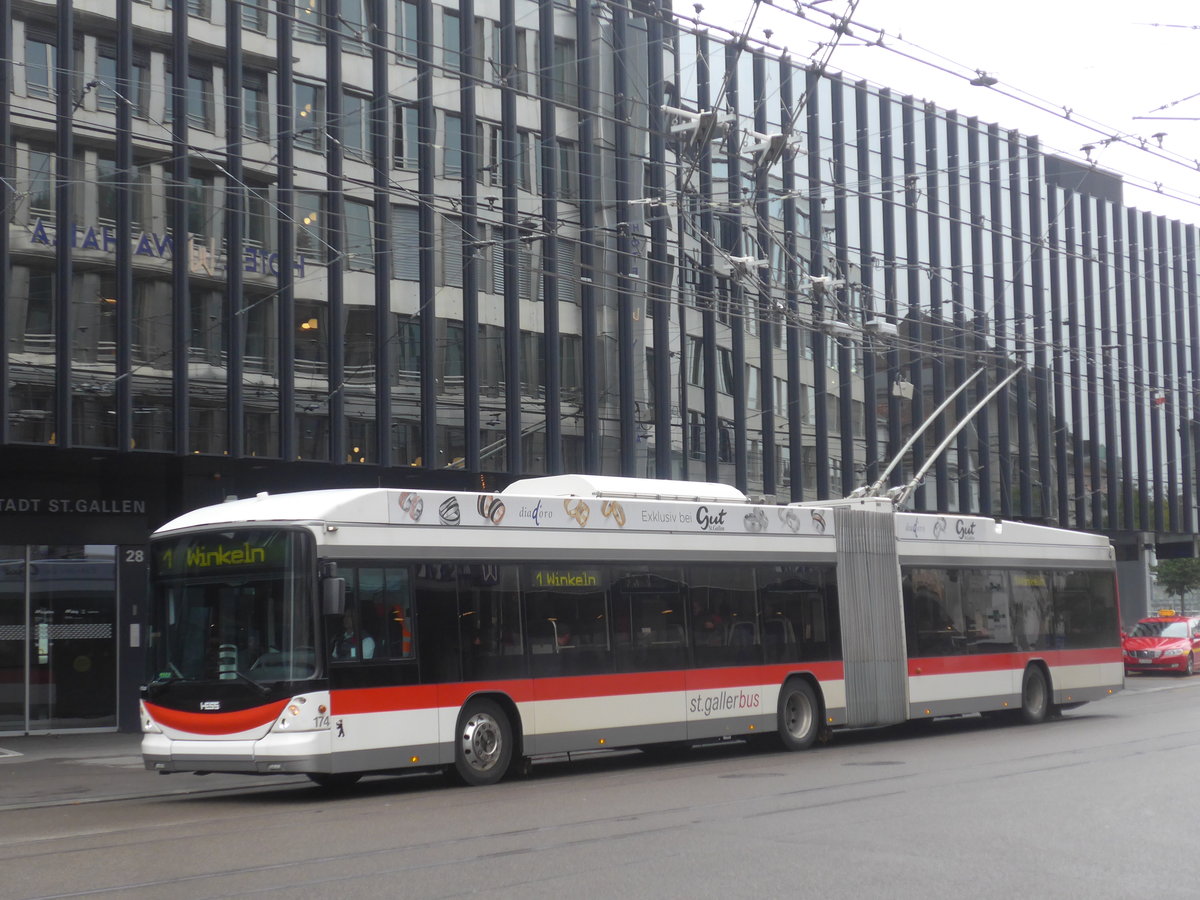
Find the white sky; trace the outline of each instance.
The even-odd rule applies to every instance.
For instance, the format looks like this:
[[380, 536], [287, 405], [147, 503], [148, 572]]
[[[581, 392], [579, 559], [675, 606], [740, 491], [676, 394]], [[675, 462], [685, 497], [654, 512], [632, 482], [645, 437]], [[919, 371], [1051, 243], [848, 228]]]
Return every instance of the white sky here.
[[[860, 0], [851, 27], [854, 37], [844, 37], [830, 57], [829, 68], [978, 118], [1040, 137], [1044, 150], [1086, 161], [1082, 145], [1093, 144], [1092, 161], [1125, 178], [1125, 205], [1200, 224], [1200, 122], [1136, 120], [1136, 116], [1192, 116], [1200, 120], [1200, 96], [1161, 111], [1156, 109], [1200, 93], [1200, 5], [1196, 0], [1140, 0], [1130, 3], [1071, 0], [1004, 0], [985, 4], [971, 0]], [[751, 39], [764, 40], [764, 28], [772, 29], [771, 45], [786, 46], [796, 61], [807, 61], [832, 34], [783, 11], [795, 9], [794, 0], [775, 0], [775, 9], [762, 1], [748, 31]], [[707, 0], [699, 18], [741, 31], [753, 6], [749, 0]], [[848, 0], [825, 0], [806, 12], [808, 20], [826, 22], [848, 10]], [[1000, 79], [995, 89], [968, 85], [976, 69]], [[952, 75], [891, 53], [889, 46], [966, 76]], [[1009, 92], [1055, 111], [1051, 114], [1000, 94]], [[1073, 119], [1094, 123], [1097, 131], [1064, 118], [1063, 109], [1069, 107]], [[693, 15], [691, 3], [676, 1], [677, 13]], [[863, 45], [877, 38], [882, 28], [885, 47]], [[1105, 147], [1100, 141], [1114, 134], [1126, 137]], [[1154, 153], [1137, 148], [1139, 135]], [[1153, 134], [1165, 132], [1160, 150]], [[1167, 193], [1189, 198], [1190, 202], [1174, 200]]]

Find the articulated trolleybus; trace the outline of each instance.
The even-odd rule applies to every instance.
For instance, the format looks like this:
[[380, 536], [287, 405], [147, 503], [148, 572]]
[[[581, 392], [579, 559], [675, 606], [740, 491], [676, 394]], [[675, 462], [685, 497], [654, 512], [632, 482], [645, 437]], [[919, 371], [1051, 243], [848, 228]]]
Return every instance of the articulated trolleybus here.
[[1030, 721], [1113, 693], [1123, 685], [1113, 553], [1105, 537], [978, 517], [900, 512], [884, 497], [782, 506], [756, 504], [724, 485], [586, 476], [525, 479], [496, 494], [375, 489], [314, 491], [240, 500], [187, 513], [158, 530], [152, 541], [151, 674], [142, 696], [143, 757], [153, 771], [300, 773], [323, 785], [348, 785], [363, 774], [443, 767], [470, 784], [491, 784], [531, 758], [567, 752], [743, 738], [801, 751], [837, 727], [865, 727], [974, 712]]

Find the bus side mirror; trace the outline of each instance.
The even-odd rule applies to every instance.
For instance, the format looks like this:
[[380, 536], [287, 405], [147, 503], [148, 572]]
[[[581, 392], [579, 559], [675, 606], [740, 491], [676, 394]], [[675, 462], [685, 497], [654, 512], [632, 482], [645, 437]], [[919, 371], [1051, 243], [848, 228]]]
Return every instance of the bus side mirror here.
[[346, 589], [346, 582], [344, 578], [336, 577], [328, 577], [322, 580], [322, 596], [323, 614], [328, 615], [341, 615], [345, 612]]

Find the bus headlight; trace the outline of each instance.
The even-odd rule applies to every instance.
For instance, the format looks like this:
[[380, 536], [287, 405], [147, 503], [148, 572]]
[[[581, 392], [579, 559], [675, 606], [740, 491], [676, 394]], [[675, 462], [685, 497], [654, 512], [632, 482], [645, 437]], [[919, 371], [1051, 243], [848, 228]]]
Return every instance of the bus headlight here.
[[144, 704], [140, 704], [140, 712], [141, 728], [144, 733], [162, 733], [160, 728], [146, 709]]
[[301, 704], [305, 702], [302, 698], [296, 698], [285, 708], [284, 713], [278, 724], [281, 729], [289, 729], [293, 724], [295, 719], [301, 715]]

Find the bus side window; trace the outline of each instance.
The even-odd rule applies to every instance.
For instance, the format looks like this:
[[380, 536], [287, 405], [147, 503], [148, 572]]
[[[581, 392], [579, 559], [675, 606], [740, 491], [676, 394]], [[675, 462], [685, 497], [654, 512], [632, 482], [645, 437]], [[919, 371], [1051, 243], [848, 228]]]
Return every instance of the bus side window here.
[[625, 568], [614, 573], [611, 595], [614, 616], [620, 622], [629, 621], [628, 631], [619, 626], [616, 650], [618, 671], [661, 670], [685, 667], [687, 662], [686, 633], [684, 627], [684, 610], [688, 600], [688, 594], [679, 569], [672, 566], [640, 566]]
[[697, 668], [756, 663], [761, 660], [761, 641], [753, 574], [738, 566], [696, 565], [688, 568], [685, 573], [690, 600], [689, 618], [693, 659]]
[[420, 672], [420, 681], [425, 684], [453, 682], [461, 679], [458, 597], [457, 584], [458, 578], [457, 565], [428, 563], [415, 566], [413, 573], [413, 606], [416, 612], [416, 627], [414, 635]]
[[519, 677], [526, 675], [526, 663], [521, 635], [520, 598], [518, 587], [519, 566], [511, 564], [472, 564], [460, 566], [459, 593], [460, 638], [463, 649], [464, 678], [468, 680]]
[[833, 571], [819, 566], [782, 566], [761, 569], [759, 573], [763, 606], [763, 641], [767, 662], [821, 661], [835, 658], [835, 629], [831, 628], [830, 615], [836, 616], [836, 591]]
[[567, 567], [528, 565], [521, 567], [522, 597], [530, 651], [531, 674], [536, 677], [611, 673], [612, 666], [606, 598], [607, 568], [600, 566]]

